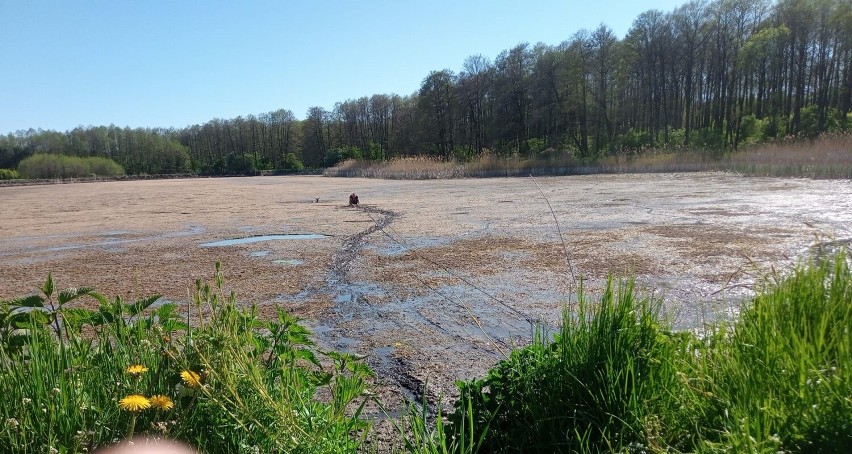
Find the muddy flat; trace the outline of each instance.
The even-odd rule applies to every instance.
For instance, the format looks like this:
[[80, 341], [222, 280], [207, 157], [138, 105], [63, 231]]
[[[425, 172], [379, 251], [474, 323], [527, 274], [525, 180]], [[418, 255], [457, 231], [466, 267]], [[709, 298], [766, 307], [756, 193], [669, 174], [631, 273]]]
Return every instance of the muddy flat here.
[[[557, 324], [563, 305], [570, 304], [581, 277], [587, 291], [598, 291], [608, 276], [634, 276], [639, 289], [664, 299], [667, 313], [679, 328], [697, 327], [708, 320], [729, 315], [763, 277], [785, 271], [820, 247], [847, 244], [852, 236], [852, 181], [753, 178], [717, 173], [691, 173], [420, 181], [395, 181], [301, 176], [106, 182], [0, 188], [0, 300], [33, 293], [50, 271], [61, 287], [90, 286], [105, 294], [131, 299], [158, 293], [170, 301], [187, 301], [197, 278], [210, 278], [216, 260], [223, 262], [227, 286], [244, 302], [256, 302], [270, 315], [277, 304], [305, 319], [320, 346], [364, 354], [397, 396], [452, 394], [452, 381], [480, 375], [514, 346], [527, 343], [534, 322]], [[348, 194], [358, 193], [361, 206], [348, 207]]]

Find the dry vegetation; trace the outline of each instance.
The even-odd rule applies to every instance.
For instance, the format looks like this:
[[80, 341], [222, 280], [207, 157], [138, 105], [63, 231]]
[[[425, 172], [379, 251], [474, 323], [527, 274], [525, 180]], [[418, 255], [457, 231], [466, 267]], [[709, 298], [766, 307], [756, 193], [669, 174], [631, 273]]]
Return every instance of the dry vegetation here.
[[427, 179], [543, 175], [567, 175], [609, 173], [637, 173], [726, 171], [755, 176], [773, 176], [819, 178], [823, 179], [852, 178], [852, 135], [825, 135], [813, 140], [786, 140], [744, 148], [736, 152], [727, 152], [692, 150], [634, 150], [592, 161], [575, 159], [571, 153], [552, 150], [540, 156], [525, 158], [516, 156], [502, 157], [485, 154], [475, 161], [467, 163], [433, 157], [405, 157], [382, 162], [348, 160], [324, 171], [326, 176], [396, 179]]

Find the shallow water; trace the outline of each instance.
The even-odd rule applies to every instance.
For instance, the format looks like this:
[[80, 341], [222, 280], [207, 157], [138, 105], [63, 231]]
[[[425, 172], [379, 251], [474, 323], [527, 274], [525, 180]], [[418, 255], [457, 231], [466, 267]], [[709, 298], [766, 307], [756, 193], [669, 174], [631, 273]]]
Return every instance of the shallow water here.
[[249, 244], [260, 242], [282, 240], [314, 240], [327, 238], [327, 235], [317, 234], [277, 234], [273, 235], [266, 235], [254, 236], [204, 243], [200, 244], [201, 247], [222, 247]]

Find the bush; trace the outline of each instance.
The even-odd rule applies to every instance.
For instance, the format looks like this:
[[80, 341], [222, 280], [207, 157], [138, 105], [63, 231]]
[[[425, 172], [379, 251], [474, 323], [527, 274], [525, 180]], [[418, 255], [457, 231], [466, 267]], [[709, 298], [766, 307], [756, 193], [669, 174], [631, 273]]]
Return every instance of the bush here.
[[251, 173], [256, 172], [257, 168], [256, 168], [254, 156], [248, 153], [244, 154], [231, 153], [226, 157], [224, 171], [226, 173]]
[[21, 177], [17, 170], [11, 169], [0, 169], [0, 180], [9, 180], [22, 178]]
[[304, 164], [297, 158], [295, 154], [291, 152], [286, 155], [284, 161], [284, 169], [289, 170], [300, 171], [304, 169]]
[[34, 179], [81, 178], [96, 176], [101, 177], [111, 177], [125, 175], [124, 168], [111, 159], [99, 157], [80, 157], [52, 154], [35, 154], [19, 162], [18, 171], [23, 178]]

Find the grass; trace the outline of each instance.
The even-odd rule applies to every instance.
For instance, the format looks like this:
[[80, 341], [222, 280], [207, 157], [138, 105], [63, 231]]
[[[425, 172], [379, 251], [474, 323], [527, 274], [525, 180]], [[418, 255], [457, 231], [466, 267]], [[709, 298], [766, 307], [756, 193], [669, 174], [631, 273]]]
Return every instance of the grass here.
[[611, 280], [600, 300], [592, 304], [582, 293], [576, 312], [564, 312], [562, 328], [552, 335], [540, 331], [530, 346], [519, 350], [493, 368], [485, 378], [459, 383], [461, 395], [447, 421], [435, 423], [433, 430], [414, 430], [405, 440], [419, 452], [474, 452], [459, 447], [480, 446], [486, 452], [846, 452], [852, 444], [852, 275], [844, 253], [796, 269], [790, 276], [765, 288], [742, 312], [739, 321], [712, 326], [700, 337], [687, 332], [674, 332], [658, 318], [659, 301], [635, 297], [631, 282], [615, 285]]
[[[366, 365], [350, 355], [331, 352], [323, 362], [308, 338], [308, 332], [289, 315], [280, 311], [275, 321], [260, 321], [252, 308], [239, 308], [233, 295], [223, 295], [221, 273], [217, 267], [214, 286], [198, 281], [194, 302], [186, 308], [187, 318], [178, 317], [175, 305], [167, 304], [152, 309], [156, 296], [131, 303], [108, 300], [87, 288], [58, 291], [49, 277], [40, 294], [3, 303], [0, 307], [0, 386], [0, 453], [85, 452], [138, 435], [148, 439], [168, 438], [182, 440], [204, 452], [352, 452], [362, 443], [359, 434], [367, 427], [358, 414], [366, 399], [366, 383], [372, 374]], [[78, 298], [94, 298], [100, 307], [94, 311], [71, 307]]]
[[[847, 452], [852, 443], [852, 272], [843, 251], [796, 268], [785, 278], [769, 282], [741, 311], [739, 320], [709, 325], [703, 333], [675, 332], [659, 315], [661, 301], [637, 296], [632, 283], [610, 281], [600, 298], [594, 300], [579, 289], [577, 306], [563, 312], [562, 326], [555, 332], [539, 329], [530, 346], [516, 350], [483, 378], [459, 383], [460, 397], [445, 418], [429, 412], [427, 404], [411, 406], [410, 413], [394, 421], [400, 435], [396, 451], [427, 453], [519, 452]], [[84, 452], [134, 436], [182, 440], [204, 452], [357, 452], [372, 429], [359, 415], [370, 398], [371, 370], [357, 358], [344, 353], [316, 351], [297, 319], [280, 310], [275, 320], [261, 320], [253, 307], [242, 307], [225, 290], [218, 265], [211, 284], [197, 281], [194, 300], [183, 308], [159, 303], [156, 296], [128, 303], [119, 299], [109, 300], [87, 288], [59, 290], [49, 276], [39, 294], [0, 303], [0, 451], [13, 453]], [[78, 300], [94, 299], [98, 310], [80, 309]]]
[[782, 141], [748, 147], [732, 153], [702, 150], [636, 150], [592, 160], [578, 160], [569, 152], [553, 152], [536, 157], [497, 157], [487, 154], [472, 162], [467, 163], [428, 157], [408, 157], [379, 162], [348, 160], [324, 171], [326, 176], [396, 179], [440, 179], [449, 178], [592, 174], [605, 173], [646, 173], [669, 172], [726, 171], [745, 175], [820, 178], [852, 178], [852, 134], [823, 135], [814, 140], [798, 141]]

